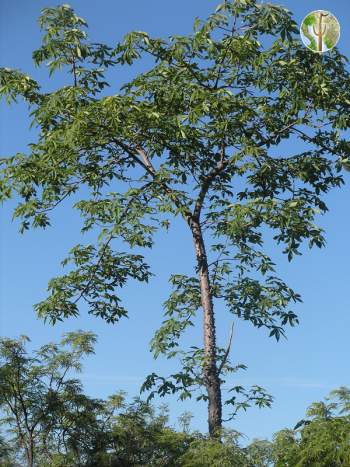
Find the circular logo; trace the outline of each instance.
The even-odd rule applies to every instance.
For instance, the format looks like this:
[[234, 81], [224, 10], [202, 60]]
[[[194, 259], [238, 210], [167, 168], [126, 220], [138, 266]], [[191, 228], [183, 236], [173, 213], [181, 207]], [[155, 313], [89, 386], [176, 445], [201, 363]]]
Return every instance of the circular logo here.
[[306, 16], [302, 22], [300, 30], [301, 37], [304, 45], [314, 52], [319, 53], [323, 53], [335, 47], [339, 40], [340, 36], [340, 25], [336, 17], [328, 11], [322, 10], [318, 10], [310, 13]]

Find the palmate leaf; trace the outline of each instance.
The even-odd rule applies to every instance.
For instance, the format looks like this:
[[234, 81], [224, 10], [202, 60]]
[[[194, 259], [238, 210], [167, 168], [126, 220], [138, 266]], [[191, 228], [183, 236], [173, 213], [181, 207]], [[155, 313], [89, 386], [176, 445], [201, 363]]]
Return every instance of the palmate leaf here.
[[122, 253], [114, 253], [107, 242], [98, 252], [92, 244], [85, 247], [78, 245], [72, 250], [70, 257], [66, 260], [65, 264], [72, 262], [77, 268], [65, 275], [51, 280], [48, 289], [51, 295], [42, 302], [38, 303], [35, 307], [39, 317], [49, 320], [53, 325], [57, 320], [62, 321], [65, 317], [78, 315], [78, 302], [81, 298], [87, 303], [88, 312], [96, 316], [100, 316], [108, 322], [116, 322], [123, 316], [127, 316], [127, 312], [120, 304], [120, 300], [117, 294], [118, 289], [122, 288], [129, 278], [147, 282], [151, 274], [148, 266], [141, 255], [134, 255]]
[[151, 350], [156, 358], [161, 354], [166, 355], [169, 359], [176, 355], [179, 344], [179, 340], [188, 328], [194, 325], [193, 321], [197, 312], [201, 305], [200, 290], [198, 278], [189, 277], [182, 275], [172, 275], [170, 281], [174, 289], [168, 300], [164, 303], [165, 315], [166, 318], [160, 327], [156, 332], [151, 342]]
[[283, 326], [289, 324], [292, 326], [296, 325], [298, 321], [296, 314], [287, 309], [290, 303], [295, 303], [301, 300], [300, 296], [291, 289], [282, 281], [275, 277], [271, 276], [267, 278], [264, 284], [255, 279], [244, 277], [232, 285], [227, 285], [224, 297], [229, 310], [240, 318], [250, 321], [256, 327], [265, 327], [271, 330], [270, 335], [274, 335], [278, 341], [280, 336], [284, 334]]
[[258, 385], [254, 385], [247, 389], [241, 386], [235, 386], [228, 390], [231, 392], [236, 393], [236, 395], [225, 401], [225, 405], [231, 406], [235, 409], [229, 416], [228, 420], [232, 420], [237, 414], [241, 410], [245, 411], [250, 407], [254, 405], [260, 408], [265, 407], [270, 407], [273, 401], [273, 397], [267, 393], [265, 389]]

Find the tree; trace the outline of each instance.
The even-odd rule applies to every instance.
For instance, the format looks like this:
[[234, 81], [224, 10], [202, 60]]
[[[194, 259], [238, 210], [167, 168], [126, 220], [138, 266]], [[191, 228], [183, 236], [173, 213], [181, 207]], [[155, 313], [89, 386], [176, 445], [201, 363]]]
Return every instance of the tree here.
[[93, 399], [82, 393], [82, 384], [78, 379], [69, 377], [69, 372], [81, 370], [81, 357], [92, 353], [95, 335], [80, 331], [75, 333], [68, 333], [59, 344], [49, 343], [29, 355], [25, 347], [28, 338], [24, 336], [17, 340], [4, 338], [0, 342], [0, 423], [5, 429], [8, 435], [4, 438], [0, 437], [0, 465], [4, 467], [23, 466], [25, 461], [28, 467], [49, 465], [53, 467], [102, 467], [148, 465], [163, 467], [178, 465], [178, 460], [196, 438], [193, 434], [178, 432], [168, 426], [168, 416], [166, 408], [157, 413], [154, 407], [137, 398], [131, 403], [126, 403], [124, 393], [117, 393], [104, 400]]
[[[222, 301], [234, 319], [244, 319], [277, 339], [284, 335], [286, 326], [299, 323], [291, 306], [302, 298], [275, 274], [275, 265], [264, 249], [266, 237], [281, 245], [289, 260], [300, 253], [301, 244], [322, 247], [325, 242], [322, 230], [315, 224], [317, 216], [328, 211], [323, 197], [330, 189], [343, 185], [341, 167], [349, 167], [349, 143], [341, 134], [349, 125], [350, 92], [345, 58], [335, 49], [323, 55], [313, 53], [300, 45], [297, 26], [289, 11], [275, 5], [249, 0], [225, 1], [205, 22], [196, 19], [193, 34], [165, 39], [151, 38], [146, 32], [131, 32], [115, 47], [89, 42], [85, 29], [87, 24], [67, 5], [44, 9], [39, 21], [44, 33], [43, 44], [33, 55], [36, 65], [47, 63], [52, 74], [63, 67], [72, 77], [66, 86], [49, 93], [42, 92], [38, 83], [18, 70], [1, 69], [1, 92], [9, 102], [21, 96], [30, 104], [33, 123], [39, 130], [38, 141], [29, 146], [29, 154], [18, 154], [3, 161], [1, 189], [3, 200], [14, 194], [21, 199], [13, 214], [22, 220], [21, 229], [49, 226], [49, 213], [73, 195], [81, 199], [73, 205], [83, 217], [83, 233], [90, 230], [97, 235], [96, 243], [74, 246], [63, 265], [71, 264], [69, 272], [49, 281], [49, 298], [36, 305], [38, 315], [52, 323], [79, 314], [79, 303], [84, 300], [90, 313], [113, 323], [128, 314], [120, 301], [119, 290], [131, 279], [146, 283], [152, 275], [142, 251], [153, 246], [155, 232], [161, 228], [167, 230], [177, 215], [192, 237], [195, 275], [191, 276], [173, 272], [170, 279], [173, 290], [165, 305], [165, 319], [150, 345], [156, 357], [178, 358], [181, 366], [177, 373], [165, 377], [152, 373], [142, 386], [150, 395], [176, 393], [183, 399], [192, 395], [208, 402], [208, 428], [212, 437], [219, 436], [223, 419], [222, 406], [232, 407], [226, 419], [252, 404], [271, 405], [271, 399], [260, 386], [230, 388], [233, 396], [222, 401], [222, 386], [232, 372], [245, 367], [231, 364], [229, 358], [232, 335], [226, 348], [217, 344], [215, 305]], [[105, 69], [130, 64], [144, 55], [154, 59], [154, 66], [108, 96], [106, 90]], [[181, 338], [190, 328], [200, 309], [203, 316], [203, 345], [194, 345], [187, 351], [181, 346]], [[290, 154], [279, 144], [291, 138], [299, 152]]]
[[218, 467], [230, 467], [234, 466], [247, 467], [249, 466], [242, 450], [238, 447], [229, 445], [226, 443], [222, 443], [217, 440], [210, 440], [204, 439], [192, 443], [189, 449], [180, 460], [180, 465], [184, 467], [209, 467], [213, 466]]
[[24, 458], [28, 466], [51, 464], [52, 451], [58, 452], [69, 449], [78, 453], [80, 444], [88, 443], [88, 434], [96, 415], [97, 411], [102, 409], [99, 402], [88, 398], [82, 394], [81, 384], [78, 380], [68, 376], [68, 372], [81, 370], [81, 357], [92, 353], [95, 336], [91, 333], [79, 331], [67, 333], [59, 344], [46, 344], [36, 351], [33, 356], [29, 356], [24, 345], [29, 340], [25, 335], [17, 340], [6, 338], [0, 339], [0, 409], [3, 416], [1, 422], [9, 432], [11, 439], [11, 444], [20, 459]]
[[14, 460], [13, 450], [12, 450], [10, 445], [5, 440], [3, 437], [0, 437], [0, 467], [16, 467], [20, 464], [16, 464]]
[[[349, 400], [350, 390], [343, 387], [331, 392], [330, 396], [326, 402], [317, 402], [312, 404], [307, 411], [306, 418], [300, 421], [293, 430], [283, 430], [275, 435], [273, 446], [273, 457], [275, 467], [281, 467], [287, 465], [291, 467], [304, 467], [308, 466], [331, 467], [338, 467], [350, 464], [350, 433]], [[329, 402], [330, 398], [336, 400]]]
[[191, 442], [195, 441], [195, 437], [192, 433], [178, 432], [168, 425], [168, 413], [165, 406], [159, 412], [148, 403], [136, 398], [133, 402], [128, 404], [123, 402], [118, 412], [111, 420], [110, 426], [111, 440], [109, 447], [110, 462], [115, 462], [112, 464], [121, 467], [142, 466], [177, 467], [179, 465], [179, 460], [189, 447]]
[[246, 454], [249, 461], [249, 466], [256, 467], [267, 467], [272, 465], [272, 452], [273, 446], [271, 442], [266, 440], [254, 439], [245, 449]]

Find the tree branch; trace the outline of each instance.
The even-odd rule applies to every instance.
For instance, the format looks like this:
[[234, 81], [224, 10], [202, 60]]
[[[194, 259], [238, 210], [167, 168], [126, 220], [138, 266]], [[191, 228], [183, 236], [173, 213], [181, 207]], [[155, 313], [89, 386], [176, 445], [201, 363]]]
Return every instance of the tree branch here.
[[227, 159], [225, 162], [225, 143], [223, 142], [220, 155], [220, 160], [218, 164], [205, 178], [203, 183], [196, 201], [192, 217], [198, 222], [199, 220], [204, 201], [206, 194], [207, 194], [211, 184], [215, 177], [221, 173], [227, 165], [229, 161]]
[[[123, 142], [119, 140], [113, 140], [115, 144], [119, 145], [134, 161], [143, 167], [148, 174], [152, 176], [153, 179], [157, 179], [156, 178], [157, 173], [150, 160], [146, 152], [142, 148], [138, 147], [136, 149], [137, 155], [134, 149], [129, 147], [128, 145]], [[172, 196], [175, 206], [183, 212], [183, 216], [188, 224], [191, 225], [192, 221], [192, 214], [190, 210], [176, 197], [176, 191], [172, 190], [165, 182], [159, 181], [159, 183], [167, 194]], [[137, 156], [140, 155], [140, 157]]]
[[[150, 182], [139, 188], [138, 193], [133, 196], [129, 201], [122, 213], [119, 219], [119, 222], [121, 222], [127, 214], [129, 210], [131, 205], [142, 191], [147, 188], [152, 184]], [[94, 272], [97, 271], [97, 270], [100, 265], [102, 261], [106, 251], [110, 243], [115, 237], [111, 234], [106, 242], [103, 247], [102, 251], [98, 260], [94, 268]], [[75, 305], [84, 295], [90, 286], [94, 278], [93, 274], [88, 282], [77, 298], [73, 301]]]
[[232, 322], [229, 338], [227, 347], [222, 361], [218, 369], [218, 374], [219, 376], [227, 360], [228, 356], [229, 355], [232, 343], [233, 333], [234, 326], [234, 322]]

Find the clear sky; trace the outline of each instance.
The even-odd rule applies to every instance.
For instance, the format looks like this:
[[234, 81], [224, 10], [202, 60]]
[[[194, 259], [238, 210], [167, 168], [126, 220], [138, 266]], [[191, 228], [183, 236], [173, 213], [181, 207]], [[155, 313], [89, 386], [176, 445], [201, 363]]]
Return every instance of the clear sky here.
[[[99, 335], [95, 355], [86, 360], [82, 377], [86, 392], [94, 397], [104, 397], [122, 388], [131, 396], [137, 395], [144, 377], [154, 370], [166, 376], [172, 371], [168, 361], [153, 361], [147, 346], [162, 317], [162, 302], [167, 298], [169, 273], [190, 273], [193, 266], [193, 255], [188, 234], [180, 225], [175, 225], [168, 234], [159, 236], [150, 258], [155, 277], [149, 286], [131, 284], [121, 293], [130, 312], [130, 318], [115, 325], [109, 325], [84, 313], [77, 319], [67, 321], [54, 327], [37, 320], [32, 305], [44, 298], [48, 280], [61, 272], [59, 263], [66, 255], [69, 248], [80, 241], [79, 220], [68, 206], [61, 208], [53, 217], [52, 227], [45, 231], [39, 230], [20, 235], [17, 224], [10, 221], [13, 201], [1, 207], [0, 254], [0, 334], [12, 337], [25, 334], [31, 338], [33, 348], [59, 338], [63, 332], [80, 328], [95, 331]], [[302, 324], [288, 332], [288, 339], [277, 343], [260, 330], [256, 330], [243, 323], [237, 323], [232, 350], [233, 362], [247, 364], [248, 370], [235, 376], [235, 384], [261, 384], [276, 398], [272, 409], [249, 410], [229, 425], [251, 437], [269, 437], [279, 429], [292, 426], [302, 417], [307, 406], [313, 401], [323, 398], [331, 389], [344, 385], [350, 386], [349, 359], [350, 300], [349, 295], [349, 249], [347, 241], [350, 224], [349, 207], [349, 184], [342, 189], [331, 193], [327, 197], [330, 212], [320, 220], [327, 233], [327, 247], [322, 250], [305, 250], [305, 254], [290, 264], [275, 250], [274, 255], [280, 276], [303, 297], [304, 302], [296, 307]], [[155, 36], [190, 33], [194, 16], [205, 17], [217, 6], [217, 0], [135, 0], [128, 2], [114, 0], [70, 0], [70, 4], [89, 24], [89, 33], [92, 40], [114, 46], [129, 30], [144, 30]], [[34, 68], [30, 53], [40, 45], [40, 34], [36, 21], [42, 7], [56, 5], [48, 0], [0, 0], [0, 65], [20, 69], [38, 80], [47, 90], [52, 88], [46, 70]], [[26, 145], [35, 138], [35, 133], [30, 131], [27, 107], [20, 103], [9, 108], [2, 103], [0, 113], [0, 157], [26, 150]], [[299, 24], [306, 14], [315, 9], [328, 9], [338, 18], [341, 28], [340, 52], [350, 57], [350, 9], [348, 0], [314, 0], [302, 1], [284, 0], [283, 4], [293, 11]], [[172, 399], [156, 401], [170, 402], [172, 423], [185, 410], [191, 410], [195, 416], [192, 426], [206, 431], [206, 407], [193, 401], [182, 403]], [[135, 71], [119, 68], [113, 75], [109, 93], [117, 92], [119, 85], [128, 80]], [[218, 329], [220, 343], [224, 345], [227, 339], [229, 321], [224, 317]], [[200, 323], [192, 335], [198, 344], [202, 329]], [[64, 78], [56, 78], [55, 85], [64, 84]], [[293, 153], [292, 140], [285, 150]], [[218, 313], [224, 315], [225, 310], [218, 309]]]

